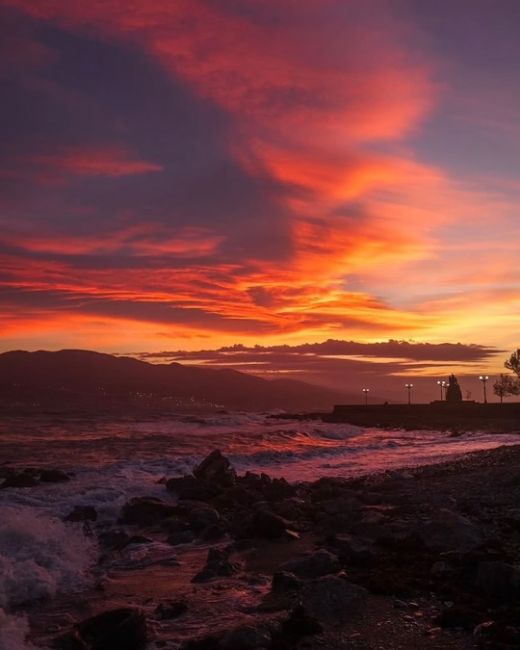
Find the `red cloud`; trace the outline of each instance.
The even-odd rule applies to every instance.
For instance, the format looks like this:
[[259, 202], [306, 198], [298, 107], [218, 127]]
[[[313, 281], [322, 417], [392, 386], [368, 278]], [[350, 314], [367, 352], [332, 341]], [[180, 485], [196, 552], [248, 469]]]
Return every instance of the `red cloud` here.
[[54, 170], [68, 174], [83, 176], [94, 176], [99, 175], [116, 177], [162, 171], [162, 167], [154, 163], [134, 158], [128, 151], [115, 147], [108, 147], [99, 149], [85, 150], [79, 149], [55, 153], [33, 156], [28, 158], [26, 162], [40, 166], [49, 167]]

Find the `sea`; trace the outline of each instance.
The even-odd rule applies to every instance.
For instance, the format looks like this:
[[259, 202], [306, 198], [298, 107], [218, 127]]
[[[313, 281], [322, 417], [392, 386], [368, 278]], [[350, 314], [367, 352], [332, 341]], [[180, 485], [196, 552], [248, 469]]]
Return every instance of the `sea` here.
[[[84, 525], [64, 523], [63, 518], [76, 506], [94, 506], [99, 516], [93, 528], [105, 529], [116, 524], [122, 507], [130, 498], [143, 495], [167, 498], [163, 479], [186, 474], [211, 451], [218, 448], [226, 455], [239, 473], [262, 472], [294, 482], [314, 480], [326, 476], [347, 477], [436, 463], [474, 451], [520, 443], [520, 435], [479, 432], [457, 434], [441, 431], [411, 431], [364, 428], [345, 423], [279, 419], [276, 412], [264, 413], [232, 413], [135, 417], [83, 416], [8, 417], [0, 420], [0, 466], [60, 468], [71, 474], [71, 481], [28, 488], [0, 488], [0, 650], [30, 650], [45, 647], [42, 634], [30, 634], [30, 625], [38, 624], [38, 610], [52, 612], [52, 602], [59, 603], [63, 615], [63, 601], [81, 598], [99, 580], [100, 550], [97, 545], [95, 530], [86, 530]], [[135, 576], [155, 565], [171, 566], [175, 564], [174, 550], [155, 541], [121, 555], [108, 567], [104, 565], [105, 574], [117, 579], [117, 572]], [[43, 624], [48, 631], [53, 629], [48, 615]]]

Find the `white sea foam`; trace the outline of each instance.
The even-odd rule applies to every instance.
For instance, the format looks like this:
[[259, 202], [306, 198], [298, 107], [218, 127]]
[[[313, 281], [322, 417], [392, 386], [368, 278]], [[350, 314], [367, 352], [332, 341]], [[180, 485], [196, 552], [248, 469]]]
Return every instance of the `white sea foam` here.
[[1, 650], [36, 650], [34, 645], [27, 639], [29, 632], [29, 626], [25, 616], [16, 616], [6, 614], [2, 608], [0, 608], [0, 646]]
[[88, 570], [95, 558], [95, 547], [93, 541], [83, 535], [80, 527], [70, 526], [33, 508], [4, 506], [0, 510], [0, 520], [2, 524], [0, 528], [0, 607], [8, 611], [13, 607], [37, 600], [51, 597], [60, 591], [68, 591], [81, 587], [87, 580]]

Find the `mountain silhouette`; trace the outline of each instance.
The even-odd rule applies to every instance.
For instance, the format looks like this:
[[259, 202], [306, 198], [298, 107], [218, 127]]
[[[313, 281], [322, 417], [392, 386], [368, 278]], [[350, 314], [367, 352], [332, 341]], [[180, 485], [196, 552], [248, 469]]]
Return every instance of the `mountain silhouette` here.
[[30, 405], [34, 408], [51, 407], [65, 410], [76, 407], [97, 408], [124, 406], [160, 407], [166, 409], [187, 408], [191, 405], [201, 407], [221, 407], [229, 409], [262, 410], [279, 408], [287, 410], [328, 410], [337, 402], [353, 401], [352, 395], [295, 380], [285, 379], [268, 380], [230, 369], [213, 369], [187, 366], [178, 363], [152, 364], [129, 357], [121, 357], [85, 350], [62, 350], [57, 352], [41, 351], [33, 352], [13, 351], [0, 354], [0, 401], [5, 404]]

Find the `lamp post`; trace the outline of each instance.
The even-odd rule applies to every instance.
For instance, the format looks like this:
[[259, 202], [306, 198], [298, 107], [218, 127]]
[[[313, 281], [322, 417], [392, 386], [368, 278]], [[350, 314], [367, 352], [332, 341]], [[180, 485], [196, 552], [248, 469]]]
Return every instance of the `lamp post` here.
[[490, 377], [486, 375], [482, 375], [478, 377], [480, 378], [479, 379], [482, 383], [483, 387], [483, 391], [484, 403], [487, 403], [487, 392], [486, 387], [487, 381]]
[[411, 391], [413, 387], [413, 384], [411, 383], [406, 383], [405, 386], [407, 390], [408, 394], [408, 405], [412, 404], [411, 403]]
[[363, 388], [362, 391], [364, 393], [365, 401], [365, 406], [368, 406], [368, 394], [370, 389], [368, 388]]
[[444, 390], [447, 386], [447, 382], [443, 380], [438, 380], [437, 383], [439, 385], [440, 389], [441, 401], [445, 400], [444, 399]]

